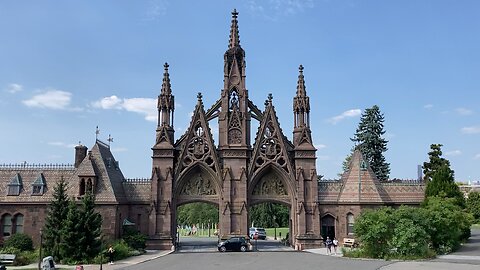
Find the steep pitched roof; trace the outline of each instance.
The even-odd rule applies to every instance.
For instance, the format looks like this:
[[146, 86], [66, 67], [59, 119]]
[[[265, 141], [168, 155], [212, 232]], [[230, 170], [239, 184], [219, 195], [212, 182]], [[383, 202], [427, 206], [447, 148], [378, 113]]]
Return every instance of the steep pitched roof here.
[[349, 169], [342, 177], [342, 188], [339, 194], [338, 202], [355, 203], [373, 203], [375, 204], [389, 202], [390, 200], [382, 185], [375, 175], [367, 162], [363, 157], [360, 150], [356, 149], [353, 154], [349, 165]]

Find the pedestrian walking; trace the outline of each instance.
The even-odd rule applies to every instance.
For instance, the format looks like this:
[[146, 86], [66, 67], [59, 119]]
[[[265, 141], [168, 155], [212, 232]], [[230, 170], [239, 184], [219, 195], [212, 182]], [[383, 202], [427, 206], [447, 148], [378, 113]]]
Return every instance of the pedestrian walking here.
[[335, 236], [332, 242], [334, 249], [335, 255], [337, 255], [338, 240], [336, 238]]
[[331, 254], [331, 250], [333, 242], [332, 241], [328, 235], [326, 241], [327, 251], [327, 255], [330, 255]]
[[115, 251], [112, 246], [113, 245], [110, 245], [107, 251], [108, 256], [109, 260], [109, 264], [113, 264], [114, 253]]

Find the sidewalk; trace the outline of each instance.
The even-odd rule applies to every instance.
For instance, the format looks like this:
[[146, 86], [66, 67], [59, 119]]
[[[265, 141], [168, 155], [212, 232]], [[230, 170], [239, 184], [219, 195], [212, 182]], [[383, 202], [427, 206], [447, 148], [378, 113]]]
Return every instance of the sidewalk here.
[[[102, 264], [102, 269], [107, 270], [113, 270], [133, 265], [148, 261], [153, 260], [171, 253], [173, 252], [169, 250], [147, 250], [147, 253], [137, 256], [133, 256], [119, 261], [115, 261], [113, 265], [107, 264]], [[38, 267], [38, 263], [22, 266], [7, 266], [7, 270], [22, 269], [35, 269]], [[89, 265], [83, 265], [85, 270], [96, 270], [100, 269], [100, 265], [96, 264], [91, 264]], [[76, 266], [56, 264], [55, 266], [56, 268], [71, 269], [75, 269]]]
[[340, 246], [339, 248], [338, 246], [336, 254], [335, 253], [332, 247], [332, 253], [330, 254], [327, 253], [327, 248], [325, 247], [321, 248], [311, 249], [306, 249], [303, 251], [307, 252], [322, 255], [328, 256], [332, 256], [343, 257], [342, 251]]

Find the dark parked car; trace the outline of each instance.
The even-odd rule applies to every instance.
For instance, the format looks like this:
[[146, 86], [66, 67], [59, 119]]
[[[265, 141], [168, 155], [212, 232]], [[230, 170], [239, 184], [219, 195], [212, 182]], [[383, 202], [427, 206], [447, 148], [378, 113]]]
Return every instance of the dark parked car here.
[[227, 240], [223, 241], [218, 244], [218, 250], [222, 252], [229, 251], [241, 251], [243, 252], [251, 250], [251, 245], [248, 240], [244, 237], [239, 237], [235, 236], [237, 237], [232, 237]]

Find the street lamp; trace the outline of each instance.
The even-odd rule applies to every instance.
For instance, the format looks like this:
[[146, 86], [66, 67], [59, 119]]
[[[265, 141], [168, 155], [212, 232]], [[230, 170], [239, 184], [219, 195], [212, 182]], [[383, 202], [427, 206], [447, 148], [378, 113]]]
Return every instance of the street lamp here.
[[274, 240], [277, 240], [277, 234], [276, 229], [277, 225], [276, 221], [276, 217], [274, 214], [273, 218], [274, 222]]
[[43, 237], [43, 229], [40, 229], [40, 240], [39, 253], [38, 270], [41, 270], [42, 254]]

